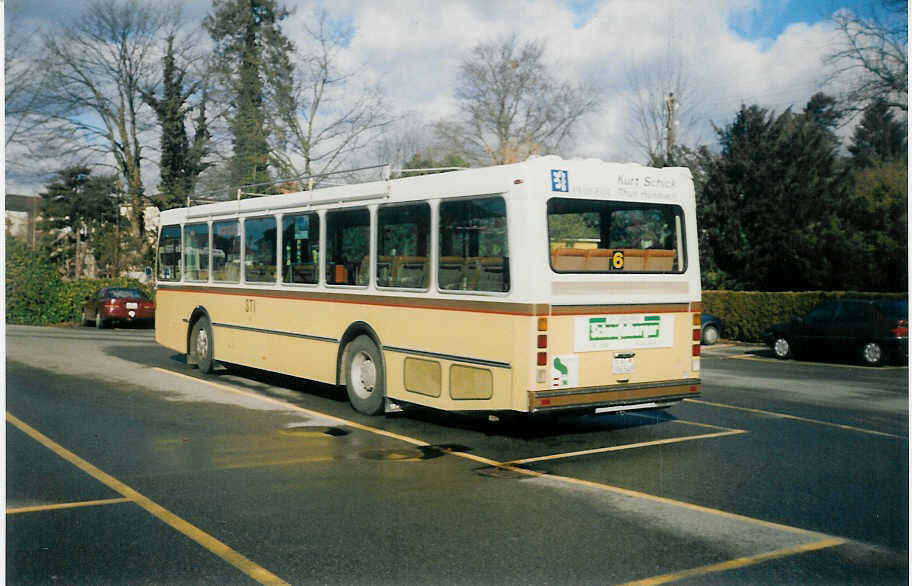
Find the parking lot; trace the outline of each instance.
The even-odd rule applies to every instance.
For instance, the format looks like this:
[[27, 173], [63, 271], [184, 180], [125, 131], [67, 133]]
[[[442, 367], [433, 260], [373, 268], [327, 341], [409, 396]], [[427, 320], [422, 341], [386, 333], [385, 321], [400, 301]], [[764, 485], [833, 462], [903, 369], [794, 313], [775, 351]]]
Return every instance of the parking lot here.
[[666, 410], [599, 416], [549, 417], [508, 423], [416, 409], [376, 419], [355, 414], [335, 388], [249, 370], [230, 370], [203, 379], [171, 352], [155, 345], [151, 331], [8, 327], [7, 335], [7, 581], [12, 584], [57, 583], [413, 583], [417, 584], [540, 583], [908, 583], [908, 369], [900, 367], [868, 368], [848, 364], [775, 361], [761, 346], [720, 346], [704, 350], [702, 396]]

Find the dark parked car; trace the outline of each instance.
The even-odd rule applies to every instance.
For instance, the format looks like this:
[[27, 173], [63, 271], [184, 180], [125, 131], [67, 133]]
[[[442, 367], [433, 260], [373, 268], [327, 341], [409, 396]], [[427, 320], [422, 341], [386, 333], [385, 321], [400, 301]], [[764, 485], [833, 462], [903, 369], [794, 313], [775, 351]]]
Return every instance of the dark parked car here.
[[722, 321], [718, 318], [710, 314], [702, 313], [701, 316], [701, 344], [706, 345], [712, 345], [716, 343], [720, 337], [722, 330]]
[[808, 353], [812, 351], [828, 354], [853, 355], [867, 365], [878, 366], [889, 360], [908, 362], [908, 302], [904, 300], [867, 300], [846, 299], [821, 303], [804, 316], [787, 323], [777, 324], [763, 334], [762, 339], [779, 359], [787, 359], [798, 353]]
[[82, 319], [84, 326], [93, 324], [98, 328], [104, 328], [113, 322], [142, 324], [149, 325], [154, 324], [155, 305], [142, 290], [134, 288], [102, 288], [92, 297], [86, 297], [82, 312]]

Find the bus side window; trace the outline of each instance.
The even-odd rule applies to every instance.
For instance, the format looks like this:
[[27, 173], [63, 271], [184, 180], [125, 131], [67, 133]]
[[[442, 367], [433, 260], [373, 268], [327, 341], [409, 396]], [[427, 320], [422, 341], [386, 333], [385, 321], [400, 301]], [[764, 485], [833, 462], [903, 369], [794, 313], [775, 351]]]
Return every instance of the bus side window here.
[[440, 213], [438, 280], [442, 290], [491, 291], [505, 292], [510, 290], [509, 269], [508, 263], [509, 259], [505, 202], [502, 197], [486, 197], [488, 198], [450, 200], [441, 202]]
[[326, 257], [325, 276], [327, 284], [344, 285], [366, 285], [369, 277], [370, 221], [370, 212], [366, 209], [348, 209], [337, 211], [331, 211], [326, 213]]
[[377, 286], [427, 289], [429, 282], [429, 259], [430, 205], [425, 203], [418, 204], [385, 206], [378, 209], [377, 249], [378, 253], [377, 274]]
[[158, 279], [161, 281], [181, 281], [181, 230], [179, 225], [169, 225], [162, 228], [159, 240], [158, 249]]
[[276, 221], [274, 217], [245, 219], [244, 229], [245, 247], [245, 282], [276, 282], [276, 264], [277, 232]]
[[319, 218], [316, 213], [301, 214], [285, 216], [282, 221], [283, 227], [282, 280], [286, 283], [303, 283], [314, 284], [318, 283], [319, 239]]
[[187, 280], [200, 281], [208, 281], [209, 277], [209, 228], [207, 224], [193, 224], [184, 226], [184, 240], [183, 253], [184, 269]]
[[239, 222], [235, 220], [213, 222], [213, 242], [212, 261], [213, 280], [223, 282], [230, 282], [237, 283], [240, 279], [240, 239]]

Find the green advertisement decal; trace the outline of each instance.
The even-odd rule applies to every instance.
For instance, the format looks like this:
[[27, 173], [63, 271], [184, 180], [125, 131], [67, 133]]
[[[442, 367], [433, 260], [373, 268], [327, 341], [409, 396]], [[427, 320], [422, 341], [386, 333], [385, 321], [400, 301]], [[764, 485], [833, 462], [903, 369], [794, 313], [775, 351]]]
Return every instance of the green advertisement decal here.
[[575, 352], [581, 352], [598, 350], [646, 347], [664, 347], [671, 346], [673, 338], [673, 316], [642, 314], [637, 315], [595, 316], [577, 318], [575, 326]]

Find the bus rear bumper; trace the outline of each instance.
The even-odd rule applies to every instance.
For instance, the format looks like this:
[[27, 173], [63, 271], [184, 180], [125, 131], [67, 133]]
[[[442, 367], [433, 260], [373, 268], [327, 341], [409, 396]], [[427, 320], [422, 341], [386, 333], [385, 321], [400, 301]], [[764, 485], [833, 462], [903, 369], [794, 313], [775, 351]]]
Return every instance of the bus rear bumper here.
[[639, 384], [624, 384], [601, 387], [592, 387], [565, 389], [552, 389], [537, 391], [529, 391], [529, 413], [565, 410], [593, 410], [604, 412], [664, 407], [687, 398], [695, 398], [700, 396], [701, 379], [683, 379]]

